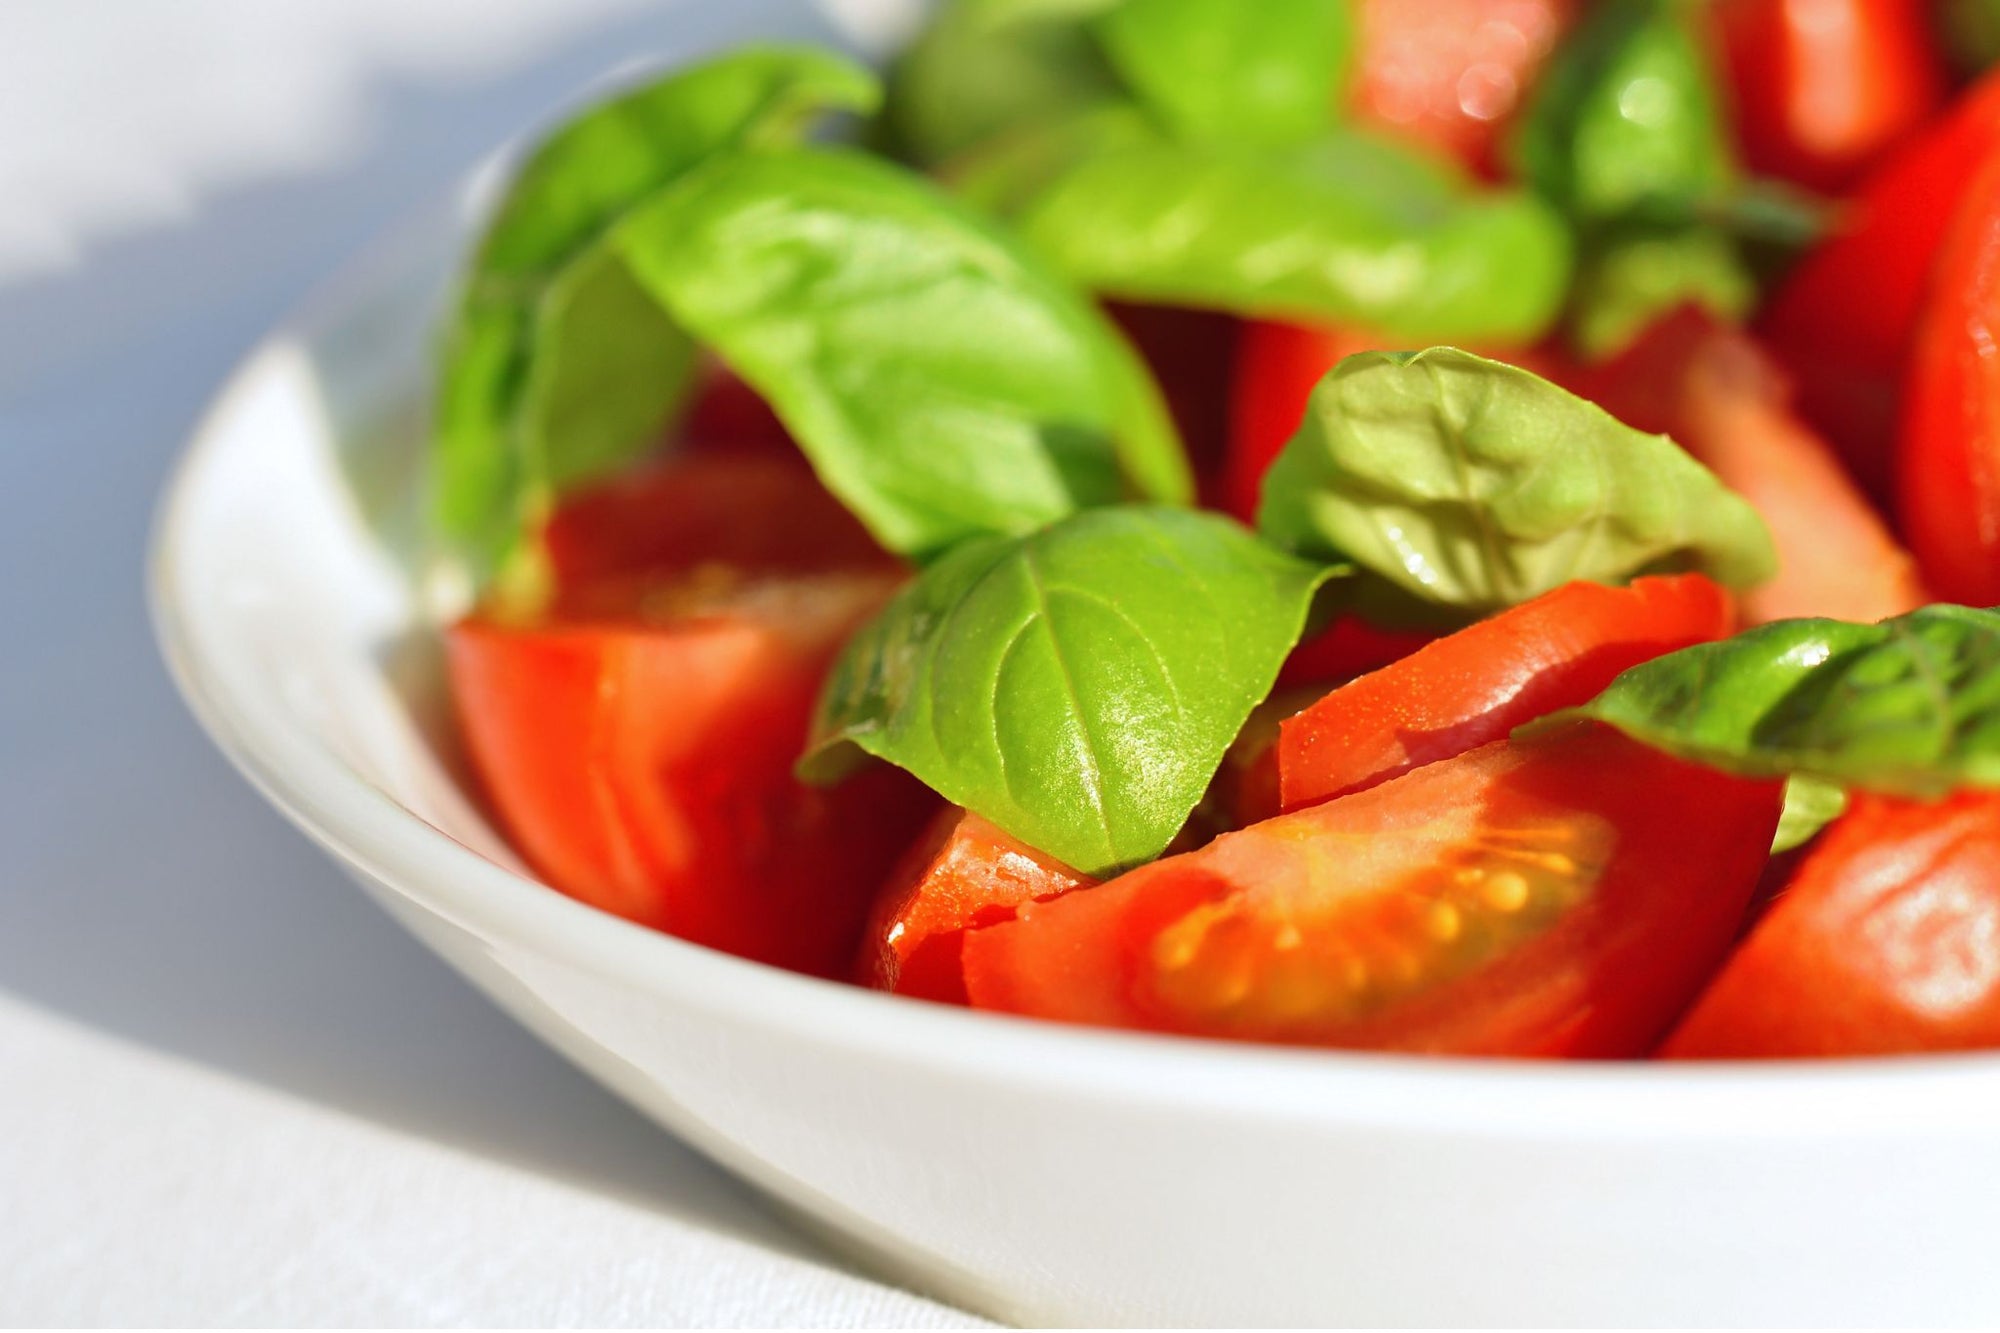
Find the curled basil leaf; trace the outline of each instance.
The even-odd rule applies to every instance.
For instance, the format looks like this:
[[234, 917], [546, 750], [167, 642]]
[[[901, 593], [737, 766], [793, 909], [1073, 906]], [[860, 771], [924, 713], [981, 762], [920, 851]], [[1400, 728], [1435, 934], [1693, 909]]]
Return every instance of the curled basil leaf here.
[[1362, 325], [1396, 338], [1526, 340], [1541, 334], [1559, 311], [1569, 278], [1569, 240], [1559, 218], [1537, 199], [1520, 192], [1478, 190], [1446, 169], [1397, 146], [1356, 133], [1337, 133], [1310, 145], [1262, 149], [1242, 145], [1131, 141], [1078, 161], [1022, 207], [1017, 222], [1029, 239], [1077, 282], [1114, 297], [1270, 316]]
[[1304, 625], [1314, 592], [1335, 571], [1284, 554], [1220, 515], [1161, 507], [1127, 506], [1086, 511], [1032, 535], [967, 542], [932, 564], [847, 646], [823, 694], [807, 776], [838, 773], [841, 752], [852, 745], [910, 771], [947, 798], [988, 818], [1011, 834], [1090, 875], [1103, 876], [1159, 855], [1186, 821], [1252, 709], [1264, 698]]
[[1180, 137], [1268, 143], [1301, 142], [1325, 132], [1334, 120], [1354, 41], [1351, 0], [1127, 0], [1100, 17], [1096, 26], [1109, 61], [1141, 100]]
[[1820, 619], [1781, 621], [1660, 657], [1626, 671], [1582, 711], [1650, 746], [1699, 763], [1752, 776], [1799, 776], [1903, 797], [1936, 798], [1960, 786], [2000, 787], [2000, 612], [1936, 604], [1872, 625]]
[[1838, 785], [1814, 778], [1795, 774], [1787, 780], [1783, 796], [1783, 807], [1771, 850], [1775, 854], [1793, 850], [1809, 841], [1845, 811], [1849, 802], [1846, 791]]
[[694, 358], [694, 346], [594, 247], [625, 210], [719, 150], [788, 144], [825, 111], [868, 111], [878, 98], [873, 74], [845, 59], [808, 48], [749, 49], [648, 84], [582, 114], [544, 141], [525, 162], [497, 208], [466, 276], [446, 345], [434, 424], [434, 508], [440, 528], [481, 579], [502, 564], [560, 487], [614, 468], [651, 443], [685, 389]]
[[1586, 360], [1599, 361], [1619, 354], [1660, 317], [1691, 303], [1729, 323], [1749, 316], [1758, 296], [1755, 279], [1744, 262], [1734, 239], [1722, 229], [1707, 226], [1653, 227], [1620, 224], [1597, 237], [1580, 262], [1572, 300], [1571, 341]]
[[1770, 538], [1756, 512], [1665, 436], [1636, 432], [1594, 405], [1524, 370], [1448, 347], [1419, 352], [1362, 354], [1343, 361], [1315, 388], [1303, 423], [1265, 478], [1259, 528], [1279, 543], [1313, 557], [1350, 560], [1418, 598], [1478, 615], [1515, 605], [1576, 579], [1615, 583], [1644, 572], [1699, 570], [1730, 586], [1747, 587], [1770, 577], [1777, 565]]
[[1139, 495], [1182, 503], [1193, 491], [1186, 463], [1159, 395], [1138, 356], [1099, 311], [988, 222], [905, 170], [853, 152], [721, 155], [628, 215], [613, 240], [637, 280], [685, 330], [714, 350], [775, 409], [827, 485], [890, 550], [925, 558], [971, 536], [1030, 531], [1082, 507]]

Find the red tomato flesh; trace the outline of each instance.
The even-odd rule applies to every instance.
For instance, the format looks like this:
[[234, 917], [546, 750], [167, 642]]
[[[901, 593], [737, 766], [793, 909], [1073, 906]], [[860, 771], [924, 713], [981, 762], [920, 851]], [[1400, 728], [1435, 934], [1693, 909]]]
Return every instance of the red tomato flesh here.
[[1559, 37], [1579, 7], [1573, 0], [1363, 0], [1358, 9], [1358, 71], [1352, 100], [1359, 120], [1401, 139], [1435, 148], [1483, 174], [1498, 175], [1500, 136], [1523, 103]]
[[1990, 75], [1963, 94], [1946, 114], [1893, 152], [1843, 204], [1837, 229], [1798, 262], [1759, 315], [1758, 327], [1797, 383], [1801, 410], [1838, 447], [1850, 468], [1870, 492], [1885, 499], [1890, 494], [1897, 408], [1904, 370], [1939, 251], [1958, 206], [1984, 162], [2000, 154], [2000, 75]]
[[1281, 803], [1286, 811], [1366, 789], [1409, 771], [1485, 744], [1550, 711], [1586, 703], [1626, 669], [1660, 654], [1721, 637], [1734, 627], [1730, 595], [1703, 575], [1641, 578], [1628, 588], [1574, 582], [1429, 644], [1401, 660], [1342, 686], [1281, 723], [1277, 754]]
[[[636, 483], [584, 498], [555, 525], [576, 529], [557, 567], [589, 576], [564, 584], [549, 614], [526, 627], [471, 617], [447, 631], [449, 681], [472, 762], [514, 844], [555, 888], [618, 915], [740, 955], [824, 975], [844, 974], [872, 892], [936, 804], [918, 784], [892, 769], [874, 768], [833, 789], [808, 788], [792, 778], [821, 680], [845, 638], [895, 590], [904, 575], [871, 546], [856, 552], [832, 502], [802, 466], [747, 458], [688, 460]], [[806, 550], [813, 533], [838, 536], [817, 553]]]
[[1027, 846], [982, 817], [958, 806], [941, 811], [893, 872], [875, 904], [863, 936], [856, 966], [857, 980], [875, 988], [961, 1005], [967, 1001], [961, 954], [966, 931], [1010, 919], [1021, 904], [1057, 895], [1098, 882]]
[[1824, 441], [1791, 409], [1789, 381], [1752, 337], [1689, 308], [1656, 323], [1639, 342], [1609, 364], [1584, 374], [1577, 389], [1635, 428], [1667, 433], [1753, 506], [1766, 521], [1779, 557], [1777, 576], [1742, 596], [1743, 616], [1752, 623], [1807, 615], [1870, 622], [1902, 613], [1931, 600], [1912, 558]]
[[1498, 742], [1351, 796], [1265, 821], [1092, 888], [1021, 906], [1015, 920], [970, 933], [963, 952], [972, 1005], [1062, 1021], [1264, 1041], [1443, 1053], [1618, 1057], [1647, 1051], [1722, 957], [1762, 868], [1781, 804], [1778, 784], [1748, 782], [1666, 757], [1591, 723], [1524, 740]]
[[1963, 793], [1937, 805], [1863, 797], [1807, 852], [1793, 880], [1697, 1002], [1661, 1053], [1679, 1059], [1883, 1054], [2000, 1047], [2000, 797], [1990, 793]]
[[1778, 176], [1818, 189], [1836, 189], [1929, 118], [1944, 99], [1945, 70], [1928, 28], [1926, 6], [1918, 0], [1723, 0], [1713, 10], [1733, 95], [1735, 125], [1746, 164], [1759, 173]]
[[1939, 256], [1938, 281], [1922, 319], [1907, 383], [1897, 461], [1902, 522], [1928, 581], [1944, 599], [1980, 606], [2000, 605], [2000, 182], [2000, 155], [1996, 155], [1973, 184]]

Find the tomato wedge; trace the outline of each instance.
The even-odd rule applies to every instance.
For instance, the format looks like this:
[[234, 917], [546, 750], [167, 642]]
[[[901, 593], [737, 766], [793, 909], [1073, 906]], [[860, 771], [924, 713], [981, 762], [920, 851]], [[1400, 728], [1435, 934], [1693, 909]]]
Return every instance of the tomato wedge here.
[[1730, 942], [1764, 863], [1780, 807], [1779, 785], [1745, 781], [1663, 756], [1592, 723], [1495, 743], [1359, 793], [1223, 835], [1201, 850], [1161, 860], [1099, 886], [1021, 907], [1015, 920], [970, 933], [963, 954], [972, 1005], [1070, 1022], [1290, 1043], [1468, 1054], [1625, 1057], [1647, 1051], [1710, 973]]
[[2000, 605], [2000, 179], [2000, 156], [1996, 156], [1973, 184], [1939, 256], [1938, 281], [1924, 313], [1907, 384], [1897, 463], [1902, 522], [1928, 581], [1946, 599], [1979, 606]]
[[1666, 432], [1758, 510], [1770, 530], [1781, 564], [1775, 579], [1744, 594], [1741, 608], [1750, 623], [1809, 615], [1870, 622], [1902, 613], [1931, 600], [1914, 561], [1823, 440], [1791, 408], [1789, 382], [1751, 336], [1688, 308], [1657, 323], [1624, 355], [1588, 374], [1580, 390], [1635, 428]]
[[1020, 842], [984, 818], [957, 806], [941, 811], [897, 867], [877, 899], [862, 938], [855, 979], [876, 988], [945, 1002], [967, 1003], [961, 953], [966, 931], [1011, 919], [1017, 906], [1098, 882]]
[[1837, 229], [1799, 262], [1764, 307], [1757, 326], [1796, 381], [1802, 412], [1838, 447], [1850, 468], [1872, 494], [1886, 499], [1890, 495], [1898, 402], [1904, 370], [1939, 251], [1958, 205], [1984, 162], [2000, 155], [2000, 73], [1970, 87], [1945, 115], [1894, 151], [1843, 204]]
[[1423, 647], [1410, 655], [1335, 690], [1281, 723], [1278, 753], [1280, 797], [1286, 811], [1352, 793], [1507, 735], [1515, 727], [1554, 710], [1586, 703], [1623, 671], [1657, 655], [1729, 634], [1733, 621], [1732, 601], [1724, 590], [1700, 574], [1642, 578], [1626, 589], [1585, 582], [1571, 583]]
[[1273, 321], [1248, 321], [1239, 336], [1229, 402], [1229, 440], [1222, 478], [1220, 506], [1243, 522], [1254, 524], [1265, 473], [1298, 429], [1312, 391], [1323, 376], [1345, 357], [1383, 346], [1379, 337], [1359, 331], [1332, 327], [1311, 327]]
[[1863, 797], [1806, 854], [1793, 880], [1700, 998], [1661, 1052], [1676, 1059], [1854, 1055], [1984, 1048], [2000, 1043], [2000, 795], [1968, 792], [1934, 805]]
[[1723, 0], [1713, 10], [1733, 95], [1735, 125], [1746, 162], [1756, 172], [1779, 176], [1818, 189], [1838, 188], [1932, 115], [1945, 97], [1944, 61], [1931, 38], [1925, 6], [1918, 0]]
[[[471, 760], [513, 842], [552, 886], [615, 914], [733, 953], [825, 975], [845, 974], [871, 894], [936, 804], [913, 780], [886, 768], [872, 769], [833, 789], [807, 788], [791, 777], [821, 681], [839, 645], [899, 585], [904, 574], [870, 545], [856, 553], [849, 530], [804, 521], [836, 507], [800, 464], [747, 458], [687, 460], [636, 483], [587, 497], [555, 523], [576, 529], [557, 566], [590, 575], [564, 585], [550, 614], [526, 626], [472, 617], [447, 631], [449, 680]], [[827, 547], [810, 549], [816, 531], [835, 535]]]
[[1443, 151], [1484, 175], [1498, 175], [1500, 137], [1579, 7], [1574, 0], [1365, 0], [1358, 6], [1359, 68], [1352, 100], [1359, 119], [1394, 136]]

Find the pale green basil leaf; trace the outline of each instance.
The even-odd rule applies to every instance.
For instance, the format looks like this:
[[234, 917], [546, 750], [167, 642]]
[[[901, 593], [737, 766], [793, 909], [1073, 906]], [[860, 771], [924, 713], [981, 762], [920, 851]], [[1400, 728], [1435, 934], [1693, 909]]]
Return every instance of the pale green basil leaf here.
[[1112, 103], [1085, 109], [1072, 115], [999, 133], [942, 167], [936, 175], [958, 197], [983, 212], [1002, 217], [1018, 216], [1051, 184], [1090, 159], [1130, 147], [1157, 143], [1158, 127], [1146, 113], [1132, 104]]
[[1757, 283], [1732, 237], [1716, 227], [1690, 226], [1668, 229], [1621, 225], [1597, 237], [1580, 263], [1572, 300], [1570, 335], [1576, 350], [1588, 361], [1604, 360], [1625, 350], [1661, 316], [1691, 304], [1731, 323], [1748, 316], [1758, 297]]
[[1694, 0], [1607, 0], [1563, 43], [1537, 87], [1514, 140], [1515, 156], [1526, 180], [1586, 223], [1615, 218], [1660, 198], [1700, 198], [1727, 192], [1737, 179], [1730, 132], [1696, 21]]
[[1808, 776], [1794, 775], [1788, 779], [1784, 790], [1782, 811], [1771, 849], [1776, 854], [1792, 850], [1809, 841], [1846, 810], [1849, 798], [1841, 786]]
[[879, 160], [846, 151], [800, 152], [720, 155], [628, 215], [613, 239], [639, 282], [696, 340], [713, 349], [776, 410], [826, 483], [889, 549], [924, 558], [971, 536], [1029, 531], [1081, 508], [1137, 495], [1180, 502], [1193, 491], [1180, 445], [1145, 367], [1103, 314], [993, 225], [920, 178]]
[[1618, 583], [1640, 573], [1696, 569], [1736, 588], [1755, 585], [1776, 571], [1772, 541], [1755, 511], [1665, 436], [1648, 435], [1623, 425], [1602, 409], [1518, 368], [1450, 348], [1360, 355], [1343, 360], [1314, 390], [1303, 424], [1266, 476], [1258, 527], [1274, 540], [1310, 556], [1348, 559], [1421, 599], [1481, 614], [1523, 602], [1574, 579]]
[[440, 528], [482, 580], [516, 548], [527, 525], [550, 504], [556, 485], [607, 470], [649, 445], [678, 399], [694, 349], [591, 248], [629, 207], [719, 149], [774, 144], [798, 136], [817, 112], [869, 109], [878, 93], [868, 70], [818, 50], [749, 49], [657, 80], [582, 114], [553, 134], [528, 158], [497, 208], [462, 285], [459, 308], [446, 338], [434, 423], [434, 506]]
[[1334, 121], [1354, 42], [1352, 4], [1345, 0], [1128, 0], [1099, 18], [1097, 28], [1109, 61], [1141, 100], [1181, 137], [1285, 144], [1312, 139], [1327, 130]]
[[1157, 141], [1120, 147], [1078, 163], [1025, 206], [1018, 222], [1032, 242], [1078, 282], [1111, 296], [1264, 316], [1356, 324], [1411, 340], [1532, 340], [1559, 314], [1569, 277], [1569, 238], [1560, 220], [1544, 203], [1522, 192], [1478, 190], [1446, 169], [1397, 146], [1356, 133], [1337, 133], [1316, 144], [1286, 149]]
[[1087, 511], [1032, 535], [967, 542], [928, 568], [848, 644], [823, 694], [808, 776], [839, 771], [839, 752], [851, 745], [903, 767], [950, 800], [985, 815], [1009, 833], [1090, 875], [1106, 875], [1157, 856], [1180, 830], [1251, 711], [1268, 693], [1280, 666], [1300, 635], [1316, 588], [1335, 571], [1285, 555], [1223, 516], [1165, 507], [1125, 506]]
[[1844, 786], [1908, 797], [1935, 798], [1961, 786], [2000, 787], [2000, 612], [1937, 604], [1873, 625], [1814, 619], [1775, 622], [1717, 642], [1684, 649], [1628, 670], [1581, 712], [1618, 728], [1645, 744], [1693, 761], [1752, 776], [1804, 776]]
[[886, 117], [895, 140], [916, 162], [934, 166], [980, 145], [993, 135], [1059, 118], [1084, 108], [1119, 101], [1124, 93], [1082, 14], [1068, 12], [1068, 5], [998, 6], [978, 0], [947, 0], [890, 71]]

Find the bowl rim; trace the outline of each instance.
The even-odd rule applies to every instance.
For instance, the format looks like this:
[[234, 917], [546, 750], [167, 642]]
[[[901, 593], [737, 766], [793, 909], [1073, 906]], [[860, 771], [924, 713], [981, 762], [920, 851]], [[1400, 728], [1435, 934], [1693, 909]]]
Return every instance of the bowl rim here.
[[270, 803], [337, 860], [469, 930], [686, 1004], [824, 1046], [978, 1079], [1036, 1084], [1089, 1096], [1230, 1109], [1263, 1117], [1496, 1133], [1671, 1137], [1875, 1130], [1990, 1121], [2000, 1109], [2000, 1054], [1977, 1052], [1854, 1059], [1711, 1062], [1517, 1060], [1330, 1050], [1083, 1027], [911, 1000], [740, 959], [612, 916], [485, 858], [392, 799], [282, 712], [232, 695], [215, 663], [228, 646], [204, 636], [178, 571], [207, 534], [196, 521], [197, 498], [224, 473], [230, 422], [327, 312], [366, 306], [374, 262], [412, 223], [406, 222], [333, 271], [244, 354], [198, 418], [155, 508], [147, 560], [147, 601], [159, 649], [182, 697], [212, 742]]

